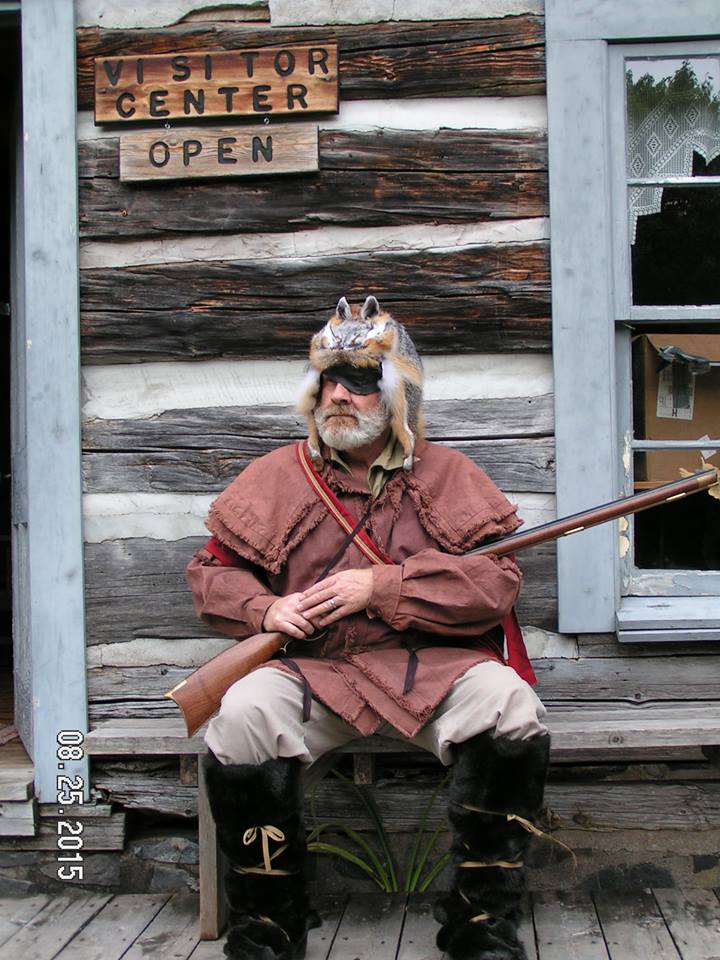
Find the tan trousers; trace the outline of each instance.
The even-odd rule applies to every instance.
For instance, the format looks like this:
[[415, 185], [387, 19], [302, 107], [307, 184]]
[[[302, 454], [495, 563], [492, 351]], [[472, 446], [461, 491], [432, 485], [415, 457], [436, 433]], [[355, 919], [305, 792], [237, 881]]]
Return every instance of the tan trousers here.
[[[263, 668], [248, 675], [231, 686], [223, 698], [220, 711], [210, 722], [204, 741], [222, 763], [248, 763], [255, 764], [280, 757], [297, 757], [305, 764], [312, 763], [324, 754], [360, 736], [355, 729], [318, 701], [313, 699], [310, 720], [302, 722], [303, 689], [301, 679], [274, 668]], [[541, 720], [547, 711], [530, 686], [511, 668], [490, 660], [474, 666], [458, 679], [429, 722], [410, 742], [433, 753], [446, 765], [453, 763], [452, 746], [488, 729], [512, 739], [524, 739], [547, 732]], [[387, 722], [377, 732], [385, 736], [406, 739]]]

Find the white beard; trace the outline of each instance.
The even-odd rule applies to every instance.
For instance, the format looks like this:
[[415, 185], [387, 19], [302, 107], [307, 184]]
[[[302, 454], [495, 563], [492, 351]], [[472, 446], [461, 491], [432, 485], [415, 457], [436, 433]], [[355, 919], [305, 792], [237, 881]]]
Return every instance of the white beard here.
[[[315, 421], [322, 441], [328, 446], [341, 451], [351, 450], [371, 443], [379, 437], [388, 426], [389, 417], [385, 405], [381, 402], [374, 409], [367, 411], [359, 411], [346, 405], [332, 405], [324, 409], [316, 408], [314, 412]], [[355, 421], [338, 422], [332, 415], [341, 410], [349, 410]]]

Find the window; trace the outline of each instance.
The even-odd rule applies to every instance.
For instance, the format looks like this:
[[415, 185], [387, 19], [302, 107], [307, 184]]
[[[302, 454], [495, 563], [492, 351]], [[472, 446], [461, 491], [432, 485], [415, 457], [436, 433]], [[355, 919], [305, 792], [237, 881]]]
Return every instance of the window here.
[[[669, 41], [674, 36], [712, 37], [711, 25], [666, 1], [628, 4], [605, 0], [584, 14], [569, 0], [552, 0], [547, 4], [548, 86], [558, 513], [563, 514], [680, 477], [680, 469], [699, 470], [704, 460], [720, 467], [720, 40]], [[560, 629], [580, 632], [617, 630], [619, 640], [720, 639], [720, 502], [703, 493], [636, 516], [614, 529], [598, 528], [559, 543]]]

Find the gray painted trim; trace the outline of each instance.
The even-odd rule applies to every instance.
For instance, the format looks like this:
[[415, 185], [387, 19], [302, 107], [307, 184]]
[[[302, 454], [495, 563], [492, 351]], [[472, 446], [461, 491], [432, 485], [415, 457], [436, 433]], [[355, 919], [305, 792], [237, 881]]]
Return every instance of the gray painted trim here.
[[720, 597], [684, 597], [658, 596], [656, 597], [632, 597], [624, 598], [617, 615], [618, 624], [621, 629], [630, 630], [701, 629], [720, 629]]
[[669, 319], [679, 321], [679, 326], [689, 323], [707, 322], [716, 324], [718, 317], [718, 305], [682, 306], [672, 306], [634, 306], [629, 309], [629, 317], [633, 322], [641, 321], [649, 325], [654, 322], [665, 322]]
[[[610, 280], [611, 274], [608, 137], [604, 98], [598, 91], [606, 86], [606, 45], [601, 42], [549, 42], [547, 51], [551, 241], [557, 476], [557, 515], [565, 515], [616, 498], [615, 444], [606, 442], [616, 431], [613, 311]], [[613, 631], [617, 597], [617, 524], [606, 524], [558, 543], [559, 631]], [[582, 133], [579, 137], [579, 116], [582, 120]]]
[[674, 0], [576, 0], [545, 0], [545, 10], [548, 40], [602, 40], [627, 42], [711, 36], [720, 33], [720, 7], [712, 0], [683, 0], [682, 4]]
[[[22, 5], [22, 48], [24, 175], [24, 348], [21, 360], [25, 370], [27, 447], [26, 454], [28, 578], [24, 600], [29, 607], [29, 636], [32, 666], [35, 785], [40, 801], [56, 801], [56, 736], [61, 729], [87, 730], [85, 664], [80, 468], [78, 229], [75, 123], [76, 91], [74, 4], [63, 0], [31, 0]], [[87, 762], [65, 762], [64, 775], [87, 777]]]

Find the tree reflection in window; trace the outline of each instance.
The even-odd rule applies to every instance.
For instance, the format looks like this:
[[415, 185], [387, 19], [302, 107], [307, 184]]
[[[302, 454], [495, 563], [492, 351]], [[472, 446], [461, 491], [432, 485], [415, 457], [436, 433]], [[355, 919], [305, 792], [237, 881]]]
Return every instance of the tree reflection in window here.
[[[717, 78], [707, 71], [717, 72], [718, 57], [674, 60], [679, 66], [667, 76], [657, 76], [674, 61], [632, 60], [626, 74], [628, 136], [627, 171], [630, 178], [706, 177], [720, 175], [720, 98]], [[720, 187], [678, 186], [652, 187], [629, 187], [630, 215], [635, 227], [632, 255], [633, 304], [651, 305], [696, 305], [720, 303]], [[647, 70], [635, 81], [634, 74]]]

